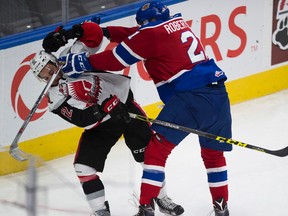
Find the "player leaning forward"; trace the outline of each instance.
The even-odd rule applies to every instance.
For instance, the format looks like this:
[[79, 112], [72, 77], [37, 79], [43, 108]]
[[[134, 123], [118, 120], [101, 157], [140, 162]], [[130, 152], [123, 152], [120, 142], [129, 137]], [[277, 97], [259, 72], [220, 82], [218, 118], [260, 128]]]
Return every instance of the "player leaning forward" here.
[[[134, 100], [132, 91], [130, 89], [130, 78], [123, 76], [99, 71], [91, 73], [87, 73], [68, 78], [61, 70], [48, 92], [49, 104], [50, 111], [71, 123], [77, 126], [85, 128], [80, 139], [74, 162], [75, 171], [80, 181], [88, 202], [94, 215], [99, 216], [111, 216], [108, 203], [105, 199], [105, 194], [104, 185], [97, 172], [102, 172], [104, 168], [106, 157], [111, 149], [123, 134], [125, 142], [137, 162], [143, 163], [144, 159], [144, 150], [148, 143], [153, 133], [148, 124], [138, 120], [130, 119], [128, 112], [137, 113], [143, 115], [145, 113]], [[69, 39], [77, 38], [73, 45], [62, 52], [68, 51], [75, 53], [85, 52], [90, 55], [98, 50], [103, 38], [103, 34], [101, 29], [96, 23], [90, 22], [85, 22], [82, 24], [76, 25], [71, 29], [67, 31], [61, 28], [57, 28], [54, 32], [49, 33], [45, 38], [43, 42], [43, 46], [46, 50], [53, 51], [57, 51], [60, 46], [65, 45]], [[44, 51], [39, 51], [30, 62], [31, 69], [38, 79], [42, 80], [47, 82], [58, 69], [60, 65], [55, 56]], [[181, 206], [174, 203], [167, 195], [164, 186], [156, 200], [161, 211], [168, 213], [168, 215], [179, 215], [185, 211]]]
[[[168, 8], [159, 1], [151, 1], [141, 6], [136, 15], [136, 20], [140, 28], [134, 28], [135, 33], [127, 38], [123, 37], [123, 41], [112, 50], [108, 50], [87, 57], [79, 54], [68, 55], [64, 72], [68, 72], [73, 69], [81, 71], [80, 64], [83, 71], [93, 68], [94, 69], [114, 71], [120, 70], [139, 61], [143, 60], [147, 71], [153, 80], [157, 88], [159, 96], [165, 105], [158, 116], [157, 119], [177, 124], [226, 137], [231, 137], [231, 118], [229, 98], [225, 87], [226, 75], [216, 64], [213, 59], [209, 59], [199, 39], [191, 30], [180, 14], [170, 16]], [[158, 194], [165, 177], [165, 166], [169, 153], [189, 134], [181, 131], [154, 124], [152, 128], [156, 133], [151, 138], [145, 152], [144, 169], [142, 180], [139, 211], [136, 216], [154, 216], [154, 209], [150, 202]], [[216, 216], [228, 216], [229, 212], [227, 207], [228, 195], [228, 181], [225, 157], [223, 151], [232, 151], [232, 145], [205, 138], [199, 137], [202, 158], [207, 171], [208, 181], [215, 213]], [[131, 28], [108, 26], [107, 30], [112, 41], [126, 33], [131, 34]]]

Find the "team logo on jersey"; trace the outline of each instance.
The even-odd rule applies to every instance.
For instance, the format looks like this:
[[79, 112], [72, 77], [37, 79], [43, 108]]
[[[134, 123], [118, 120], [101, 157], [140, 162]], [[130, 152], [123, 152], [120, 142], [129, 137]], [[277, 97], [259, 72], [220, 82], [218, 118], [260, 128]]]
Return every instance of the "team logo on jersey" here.
[[225, 73], [222, 71], [216, 71], [215, 73], [215, 77], [219, 77], [223, 75]]
[[[23, 120], [25, 120], [30, 112], [30, 110], [26, 105], [22, 96], [23, 95], [21, 94], [26, 92], [21, 92], [21, 84], [23, 84], [25, 78], [29, 71], [32, 74], [30, 71], [30, 67], [29, 62], [35, 55], [35, 53], [33, 53], [25, 58], [21, 63], [19, 68], [14, 75], [11, 87], [11, 100], [12, 106], [16, 114]], [[33, 116], [30, 121], [34, 121], [40, 118], [47, 110], [48, 104], [48, 100], [45, 96], [44, 98], [40, 104], [39, 104], [38, 108]], [[28, 94], [27, 91], [26, 94]]]

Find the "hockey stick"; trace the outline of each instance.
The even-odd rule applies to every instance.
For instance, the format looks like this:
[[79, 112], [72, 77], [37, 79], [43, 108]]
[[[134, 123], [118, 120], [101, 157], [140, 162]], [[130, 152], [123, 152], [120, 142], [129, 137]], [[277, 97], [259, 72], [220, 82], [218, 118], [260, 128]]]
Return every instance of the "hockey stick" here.
[[265, 153], [280, 157], [284, 157], [288, 156], [288, 146], [282, 149], [276, 150], [271, 150], [263, 148], [249, 144], [235, 140], [228, 138], [223, 137], [205, 132], [194, 129], [171, 123], [160, 120], [154, 119], [136, 114], [132, 113], [129, 113], [130, 117], [136, 119], [141, 120], [147, 122], [153, 123], [167, 127], [178, 130], [184, 131], [184, 132], [196, 134], [203, 137], [219, 141], [220, 142], [239, 146], [244, 148], [248, 148], [254, 150], [264, 153]]
[[37, 109], [42, 100], [46, 94], [62, 68], [62, 66], [60, 66], [58, 70], [52, 75], [50, 79], [47, 83], [45, 87], [42, 91], [35, 103], [33, 107], [25, 120], [22, 125], [10, 146], [10, 148], [9, 152], [12, 157], [19, 161], [24, 161], [28, 159], [29, 155], [20, 149], [18, 145], [19, 140], [27, 126]]

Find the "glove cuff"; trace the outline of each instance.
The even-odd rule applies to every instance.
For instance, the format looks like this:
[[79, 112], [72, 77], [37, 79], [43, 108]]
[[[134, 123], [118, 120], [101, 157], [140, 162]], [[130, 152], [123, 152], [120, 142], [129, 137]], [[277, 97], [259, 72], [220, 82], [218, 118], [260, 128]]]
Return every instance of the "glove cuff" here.
[[102, 27], [104, 28], [101, 28], [104, 36], [108, 39], [110, 40], [111, 36], [110, 38], [110, 35], [109, 31], [107, 27]]
[[72, 39], [77, 38], [78, 39], [82, 37], [84, 33], [84, 29], [83, 29], [81, 24], [75, 24], [77, 25], [72, 25], [74, 26], [70, 29], [65, 31], [65, 38], [68, 42], [69, 39]]

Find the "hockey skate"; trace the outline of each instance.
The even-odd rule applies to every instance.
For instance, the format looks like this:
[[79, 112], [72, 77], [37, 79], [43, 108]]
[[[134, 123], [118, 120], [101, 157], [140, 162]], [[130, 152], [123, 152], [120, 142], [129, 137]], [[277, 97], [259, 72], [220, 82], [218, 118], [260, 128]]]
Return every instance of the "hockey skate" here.
[[215, 214], [215, 216], [229, 216], [229, 212], [228, 207], [226, 202], [222, 197], [221, 199], [215, 200], [213, 203], [214, 210]]
[[144, 205], [140, 205], [138, 211], [139, 212], [135, 215], [132, 216], [153, 216], [155, 215], [154, 212], [155, 209], [154, 202], [155, 201], [151, 200], [150, 204]]
[[109, 205], [108, 201], [105, 201], [104, 204], [105, 205], [105, 209], [101, 209], [94, 212], [91, 216], [111, 216], [110, 211]]
[[172, 201], [172, 199], [167, 196], [166, 196], [161, 199], [157, 198], [154, 199], [159, 208], [160, 212], [164, 213], [167, 216], [177, 216], [183, 214], [184, 210], [184, 208], [180, 205], [177, 204]]

